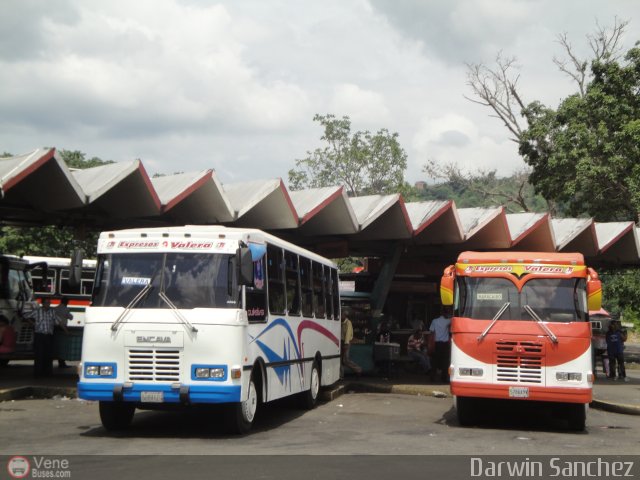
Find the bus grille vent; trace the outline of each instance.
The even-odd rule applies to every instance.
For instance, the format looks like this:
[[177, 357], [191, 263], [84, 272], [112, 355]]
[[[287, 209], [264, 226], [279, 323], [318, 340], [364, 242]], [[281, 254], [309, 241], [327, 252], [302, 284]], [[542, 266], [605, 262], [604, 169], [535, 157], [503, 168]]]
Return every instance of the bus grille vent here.
[[128, 381], [147, 381], [170, 382], [176, 382], [180, 380], [180, 350], [172, 349], [130, 349], [128, 353], [128, 370], [127, 375]]
[[498, 382], [522, 383], [531, 383], [542, 384], [543, 350], [543, 344], [536, 342], [528, 342], [502, 341], [497, 343], [496, 367], [497, 379]]

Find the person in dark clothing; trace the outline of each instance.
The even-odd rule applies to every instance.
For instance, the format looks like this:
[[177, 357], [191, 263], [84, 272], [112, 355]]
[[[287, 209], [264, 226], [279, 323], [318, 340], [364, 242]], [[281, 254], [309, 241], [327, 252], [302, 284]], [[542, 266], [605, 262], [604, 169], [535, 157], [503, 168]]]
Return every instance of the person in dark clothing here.
[[618, 374], [618, 380], [627, 381], [626, 376], [626, 372], [624, 358], [624, 337], [618, 321], [612, 321], [609, 326], [609, 329], [606, 335], [607, 350], [609, 358], [609, 378], [614, 379], [616, 378], [616, 371]]

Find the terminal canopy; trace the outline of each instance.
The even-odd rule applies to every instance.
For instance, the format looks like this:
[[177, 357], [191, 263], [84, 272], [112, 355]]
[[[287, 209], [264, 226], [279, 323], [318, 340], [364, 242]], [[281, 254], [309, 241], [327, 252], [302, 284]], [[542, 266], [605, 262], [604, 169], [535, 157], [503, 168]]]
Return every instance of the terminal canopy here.
[[27, 154], [0, 159], [0, 218], [3, 225], [56, 225], [98, 230], [107, 230], [145, 226], [162, 226], [192, 224], [218, 224], [230, 226], [259, 228], [332, 258], [348, 256], [387, 256], [400, 247], [403, 263], [424, 262], [437, 265], [453, 263], [458, 253], [464, 250], [510, 250], [572, 252], [582, 253], [589, 265], [617, 267], [640, 265], [640, 247], [635, 222], [596, 222], [587, 218], [555, 219], [544, 213], [506, 213], [503, 207], [489, 208], [457, 208], [453, 201], [406, 202], [400, 194], [349, 198], [341, 186], [289, 192], [281, 178], [221, 185], [212, 170], [150, 178], [141, 161], [115, 163], [82, 170], [69, 169], [54, 149], [38, 149]]

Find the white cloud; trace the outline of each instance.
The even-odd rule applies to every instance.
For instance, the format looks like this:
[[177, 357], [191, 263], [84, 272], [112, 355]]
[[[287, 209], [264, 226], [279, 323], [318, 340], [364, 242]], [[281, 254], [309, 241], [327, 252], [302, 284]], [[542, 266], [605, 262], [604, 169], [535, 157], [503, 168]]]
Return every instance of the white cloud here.
[[[559, 52], [554, 36], [566, 30], [582, 49], [585, 34], [594, 31], [596, 18], [604, 25], [611, 24], [614, 16], [630, 19], [636, 0], [619, 0], [614, 4], [592, 0], [452, 0], [448, 2], [369, 0], [311, 2], [273, 1], [111, 0], [6, 0], [0, 3], [0, 110], [0, 150], [19, 154], [43, 145], [84, 151], [88, 155], [119, 161], [141, 158], [153, 173], [216, 168], [222, 181], [284, 177], [296, 159], [318, 146], [322, 131], [312, 119], [315, 113], [351, 116], [353, 130], [386, 128], [398, 135], [409, 156], [408, 181], [422, 179], [421, 167], [428, 157], [510, 173], [522, 163], [503, 126], [483, 108], [466, 100], [464, 62], [490, 62], [498, 49], [520, 58], [523, 94], [527, 100], [540, 99], [552, 105], [572, 91], [571, 83], [558, 73], [550, 58]], [[640, 38], [640, 20], [630, 25], [626, 39]]]

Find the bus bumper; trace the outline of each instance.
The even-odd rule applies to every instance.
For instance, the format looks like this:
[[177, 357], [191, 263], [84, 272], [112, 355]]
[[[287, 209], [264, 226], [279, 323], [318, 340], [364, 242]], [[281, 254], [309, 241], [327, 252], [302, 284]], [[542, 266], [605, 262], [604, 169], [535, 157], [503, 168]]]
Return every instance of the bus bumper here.
[[[232, 403], [241, 401], [241, 385], [175, 385], [134, 384], [126, 387], [122, 384], [108, 383], [79, 382], [77, 386], [79, 399], [95, 401], [120, 401], [140, 403], [147, 403], [143, 396], [155, 397], [153, 402], [182, 404], [191, 403]], [[152, 392], [158, 393], [155, 395], [148, 395]]]
[[450, 387], [452, 395], [462, 397], [470, 397], [521, 400], [552, 402], [581, 403], [586, 404], [592, 402], [592, 388], [568, 387], [549, 387], [533, 386], [527, 385], [528, 391], [528, 397], [516, 396], [511, 395], [510, 387], [526, 387], [523, 385], [505, 385], [481, 384], [452, 381]]

